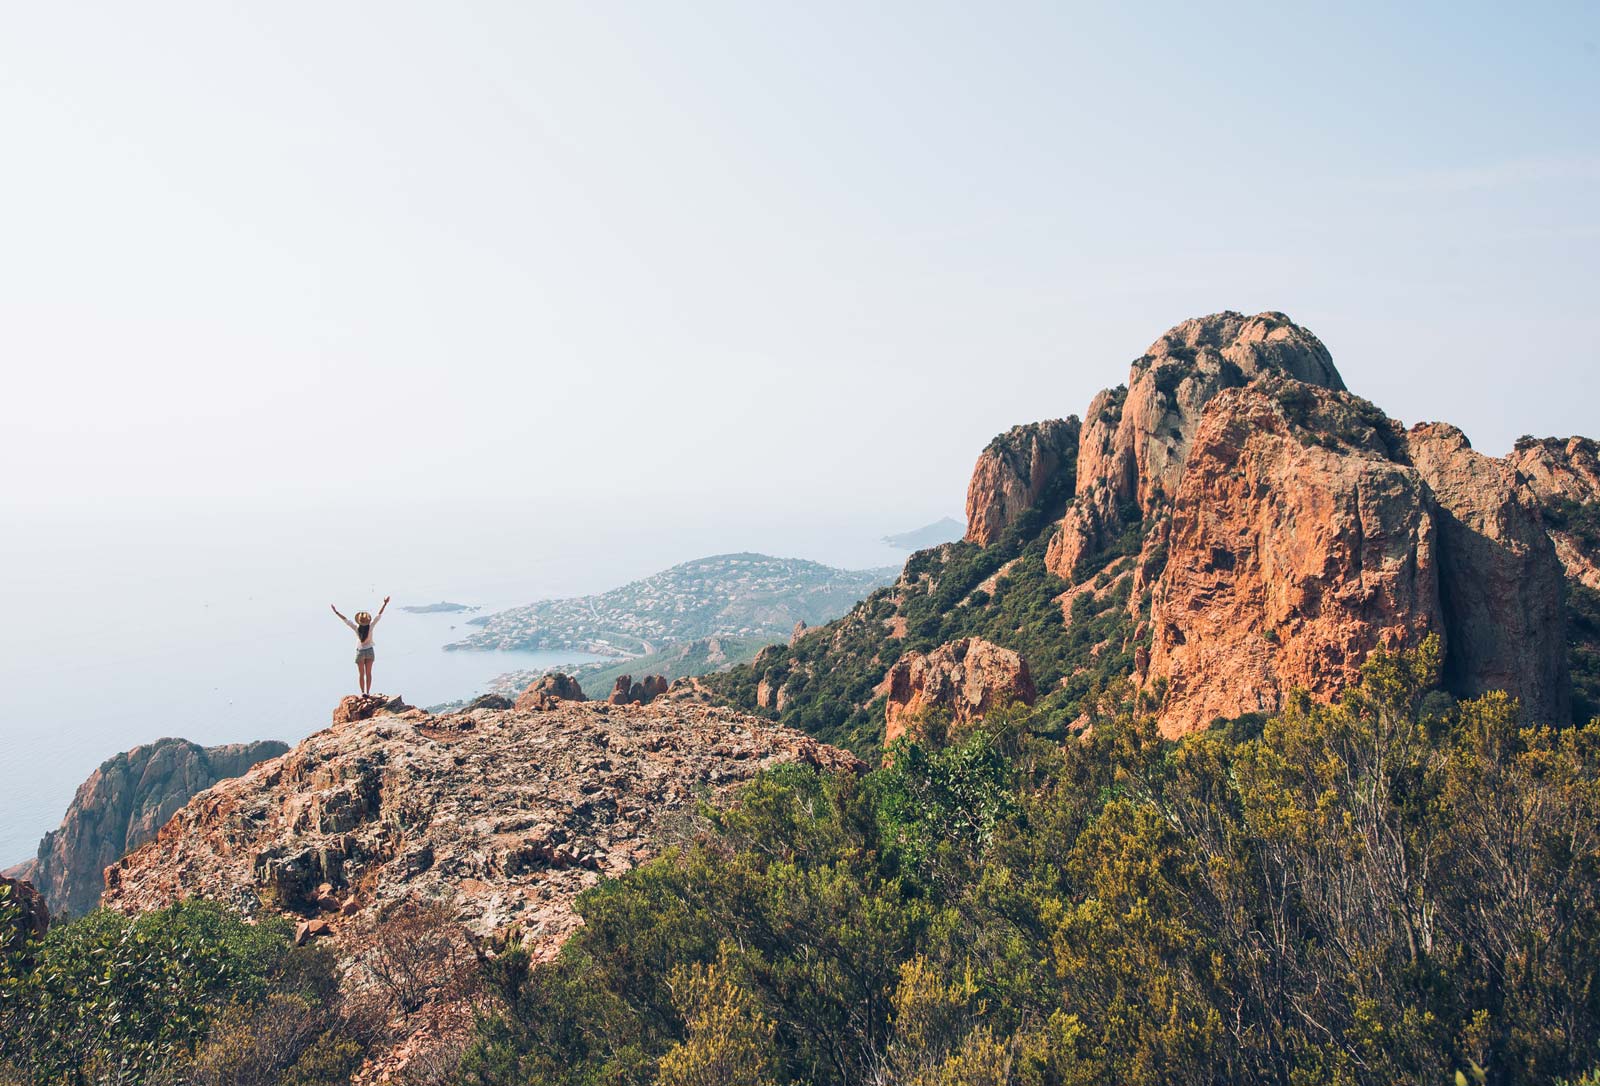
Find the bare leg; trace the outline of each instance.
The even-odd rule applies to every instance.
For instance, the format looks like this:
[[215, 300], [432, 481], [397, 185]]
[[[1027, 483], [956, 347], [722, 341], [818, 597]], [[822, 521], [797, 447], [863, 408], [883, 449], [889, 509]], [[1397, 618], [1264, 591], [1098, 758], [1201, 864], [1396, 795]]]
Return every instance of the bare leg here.
[[357, 659], [356, 664], [358, 675], [358, 691], [364, 686], [364, 663]]
[[375, 660], [370, 659], [365, 662], [365, 693], [371, 695], [372, 685], [372, 675]]

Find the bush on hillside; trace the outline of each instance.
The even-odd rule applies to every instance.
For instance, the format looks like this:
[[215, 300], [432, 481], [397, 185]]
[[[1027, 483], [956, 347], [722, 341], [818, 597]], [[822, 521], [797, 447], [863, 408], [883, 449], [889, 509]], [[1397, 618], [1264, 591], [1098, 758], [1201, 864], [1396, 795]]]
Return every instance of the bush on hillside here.
[[[1491, 1083], [1543, 1082], [1588, 1071], [1600, 1045], [1600, 728], [1518, 728], [1515, 704], [1498, 694], [1460, 703], [1434, 695], [1441, 653], [1433, 641], [1412, 654], [1376, 656], [1338, 706], [1295, 697], [1282, 713], [1168, 742], [1128, 710], [1081, 742], [1042, 742], [1031, 731], [1038, 714], [1003, 712], [967, 735], [897, 746], [891, 766], [858, 779], [785, 766], [755, 781], [729, 811], [709, 811], [694, 842], [580, 898], [585, 923], [555, 962], [531, 968], [524, 957], [495, 967], [498, 1010], [484, 1017], [461, 1070], [464, 1083], [647, 1083], [713, 1062], [707, 1046], [776, 1083], [1374, 1083], [1442, 1081], [1480, 1065]], [[753, 1030], [713, 1044], [683, 992], [692, 976]]]
[[279, 919], [252, 924], [236, 912], [213, 902], [188, 901], [134, 918], [102, 910], [53, 928], [31, 948], [28, 966], [0, 971], [0, 1081], [71, 1086], [87, 1083], [296, 1083], [300, 1086], [346, 1081], [361, 1056], [361, 1046], [338, 1018], [338, 990], [331, 953], [320, 947], [294, 948], [289, 924]]

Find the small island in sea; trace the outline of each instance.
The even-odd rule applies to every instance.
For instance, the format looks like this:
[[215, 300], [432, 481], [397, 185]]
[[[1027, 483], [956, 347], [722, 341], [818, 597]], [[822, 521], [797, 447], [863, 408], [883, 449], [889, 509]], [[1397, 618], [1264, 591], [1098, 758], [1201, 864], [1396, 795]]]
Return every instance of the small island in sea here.
[[450, 613], [469, 612], [480, 610], [478, 606], [467, 605], [451, 602], [438, 602], [432, 604], [416, 606], [402, 606], [400, 610], [414, 614]]

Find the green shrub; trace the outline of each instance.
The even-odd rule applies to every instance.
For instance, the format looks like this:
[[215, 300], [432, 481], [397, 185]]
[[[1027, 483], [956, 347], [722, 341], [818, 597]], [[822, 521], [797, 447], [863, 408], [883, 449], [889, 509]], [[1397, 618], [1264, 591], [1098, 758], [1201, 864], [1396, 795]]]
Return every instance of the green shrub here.
[[493, 969], [500, 1007], [482, 1018], [463, 1070], [467, 1083], [650, 1083], [695, 1064], [684, 1053], [709, 1050], [682, 1007], [684, 977], [716, 975], [751, 1035], [725, 1028], [729, 1066], [758, 1067], [770, 1083], [1340, 1083], [1449, 1082], [1456, 1068], [1482, 1067], [1488, 1083], [1539, 1083], [1584, 1074], [1600, 1049], [1600, 728], [1521, 729], [1512, 701], [1498, 694], [1461, 702], [1437, 694], [1440, 647], [1432, 640], [1416, 653], [1375, 656], [1336, 706], [1297, 696], [1276, 716], [1251, 715], [1171, 743], [1129, 710], [1066, 745], [1037, 738], [1038, 711], [996, 713], [966, 736], [931, 727], [896, 745], [890, 765], [858, 779], [787, 766], [756, 780], [727, 811], [709, 811], [694, 842], [580, 898], [585, 923], [555, 963], [531, 967], [521, 958]]
[[30, 968], [10, 974], [0, 995], [0, 1061], [19, 1081], [41, 1084], [76, 1084], [105, 1081], [133, 1084], [168, 1081], [185, 1069], [194, 1082], [274, 1082], [300, 1052], [316, 1045], [339, 1024], [327, 1009], [338, 1004], [332, 956], [320, 948], [293, 948], [287, 921], [269, 919], [254, 925], [232, 910], [213, 902], [189, 901], [133, 918], [103, 909], [52, 928], [36, 949]]

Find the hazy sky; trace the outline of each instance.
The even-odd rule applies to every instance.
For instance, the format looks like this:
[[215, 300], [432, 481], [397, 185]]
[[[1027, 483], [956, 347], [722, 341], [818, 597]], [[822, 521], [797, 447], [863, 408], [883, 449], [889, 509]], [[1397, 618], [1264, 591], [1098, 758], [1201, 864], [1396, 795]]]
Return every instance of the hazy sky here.
[[1350, 386], [1405, 421], [1455, 420], [1485, 452], [1502, 453], [1518, 433], [1600, 432], [1594, 396], [1600, 352], [1600, 5], [1192, 5], [693, 3], [5, 3], [0, 48], [0, 443], [8, 521], [220, 502], [254, 508], [432, 509], [493, 501], [555, 511], [634, 502], [723, 516], [749, 509], [902, 517], [901, 528], [959, 509], [970, 463], [990, 435], [1017, 422], [1078, 412], [1161, 332], [1183, 318], [1224, 309], [1282, 309], [1325, 339]]

